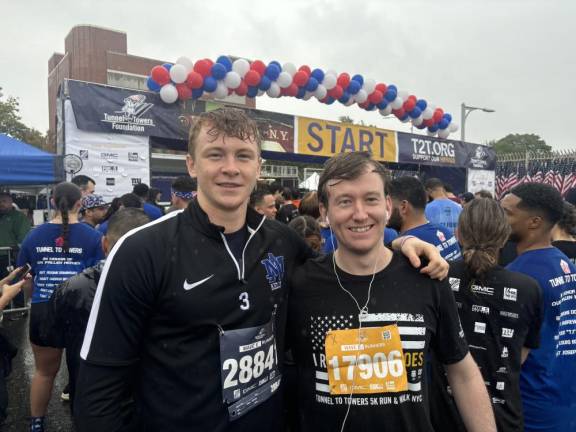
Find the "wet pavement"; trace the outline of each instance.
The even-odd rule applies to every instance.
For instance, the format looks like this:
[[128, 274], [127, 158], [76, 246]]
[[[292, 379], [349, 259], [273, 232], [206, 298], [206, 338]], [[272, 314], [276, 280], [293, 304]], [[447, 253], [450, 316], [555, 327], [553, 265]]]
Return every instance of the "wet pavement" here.
[[[29, 389], [34, 370], [34, 361], [28, 338], [28, 316], [14, 321], [11, 320], [13, 314], [5, 313], [3, 323], [4, 333], [19, 350], [18, 354], [13, 361], [13, 370], [7, 384], [9, 397], [8, 416], [5, 422], [0, 428], [1, 432], [24, 432], [28, 431], [29, 409]], [[64, 358], [56, 380], [46, 419], [46, 432], [66, 432], [73, 431], [69, 408], [69, 404], [61, 401], [60, 395], [67, 382], [67, 373]]]

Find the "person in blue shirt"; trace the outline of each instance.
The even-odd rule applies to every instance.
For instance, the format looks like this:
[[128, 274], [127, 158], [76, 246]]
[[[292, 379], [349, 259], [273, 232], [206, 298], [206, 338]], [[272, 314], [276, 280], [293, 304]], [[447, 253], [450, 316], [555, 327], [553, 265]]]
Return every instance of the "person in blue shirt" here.
[[23, 241], [17, 261], [18, 265], [30, 264], [33, 277], [33, 290], [31, 301], [29, 336], [35, 361], [35, 371], [32, 379], [30, 392], [31, 410], [31, 432], [40, 432], [44, 431], [44, 419], [52, 391], [54, 380], [60, 366], [62, 350], [53, 347], [55, 342], [46, 337], [44, 328], [49, 299], [57, 286], [86, 268], [94, 265], [104, 258], [101, 246], [101, 234], [85, 224], [78, 222], [78, 213], [81, 206], [81, 191], [75, 184], [63, 182], [57, 185], [53, 192], [53, 203], [57, 213], [52, 220], [32, 230]]
[[389, 193], [392, 204], [392, 212], [388, 222], [389, 226], [397, 230], [403, 235], [411, 235], [436, 246], [442, 257], [448, 261], [454, 261], [461, 258], [461, 252], [457, 240], [451, 231], [445, 227], [438, 224], [429, 222], [425, 216], [426, 200], [426, 192], [420, 180], [414, 177], [406, 176], [392, 180], [389, 184]]
[[150, 189], [149, 186], [143, 183], [138, 183], [133, 188], [133, 193], [141, 199], [143, 203], [143, 209], [150, 219], [153, 220], [157, 219], [163, 216], [162, 211], [156, 206], [148, 202], [147, 201]]
[[[576, 268], [565, 254], [551, 245], [551, 233], [554, 226], [563, 216], [563, 203], [561, 195], [553, 186], [534, 183], [526, 183], [515, 187], [501, 202], [511, 227], [513, 240], [517, 241], [518, 257], [506, 268], [533, 277], [539, 284], [543, 293], [543, 317], [540, 348], [531, 350], [522, 368], [520, 384], [522, 395], [526, 431], [576, 432]], [[510, 299], [515, 298], [515, 293], [508, 293]]]
[[426, 206], [425, 213], [427, 220], [433, 223], [443, 226], [448, 229], [453, 233], [455, 232], [457, 225], [459, 216], [462, 210], [461, 206], [450, 199], [446, 192], [444, 184], [439, 178], [430, 178], [425, 183], [425, 188], [428, 195], [431, 200]]

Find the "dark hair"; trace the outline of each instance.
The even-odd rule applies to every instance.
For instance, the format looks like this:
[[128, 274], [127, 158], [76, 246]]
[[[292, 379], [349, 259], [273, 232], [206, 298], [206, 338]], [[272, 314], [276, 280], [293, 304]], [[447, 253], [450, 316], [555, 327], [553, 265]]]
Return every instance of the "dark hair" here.
[[299, 206], [298, 211], [299, 209], [299, 214], [303, 216], [306, 215], [313, 217], [314, 219], [318, 219], [320, 216], [319, 206], [318, 195], [316, 191], [312, 191], [307, 193], [302, 199]]
[[565, 200], [571, 204], [576, 206], [576, 188], [569, 188], [565, 195]]
[[576, 236], [576, 207], [568, 202], [566, 200], [563, 205], [563, 212], [562, 217], [557, 223], [558, 227], [569, 235], [572, 236]]
[[266, 195], [270, 195], [272, 194], [269, 188], [266, 184], [261, 183], [257, 185], [257, 186], [250, 196], [249, 203], [249, 207], [254, 208], [261, 203]]
[[79, 187], [82, 191], [86, 190], [87, 186], [90, 182], [94, 184], [96, 184], [95, 180], [85, 175], [77, 175], [71, 179], [71, 183], [72, 183]]
[[196, 191], [197, 187], [196, 180], [189, 176], [181, 176], [174, 180], [171, 187], [174, 191], [185, 193]]
[[256, 144], [259, 152], [261, 147], [261, 140], [258, 128], [257, 123], [242, 110], [235, 108], [230, 108], [226, 107], [211, 111], [201, 113], [196, 119], [189, 133], [188, 148], [188, 152], [194, 159], [197, 140], [203, 126], [208, 126], [207, 134], [212, 138], [212, 142], [217, 140], [221, 135], [238, 138], [243, 141], [250, 140]]
[[462, 245], [464, 261], [468, 269], [473, 275], [482, 276], [498, 263], [498, 252], [504, 245], [510, 236], [511, 228], [508, 222], [504, 211], [497, 201], [492, 199], [482, 198], [476, 198], [463, 208], [458, 221], [458, 228], [459, 240]]
[[62, 245], [64, 252], [68, 252], [69, 244], [69, 211], [73, 209], [76, 204], [82, 198], [82, 193], [79, 187], [73, 183], [63, 182], [55, 186], [53, 190], [53, 197], [56, 209], [60, 213], [62, 220], [61, 236], [63, 241]]
[[120, 197], [120, 201], [121, 205], [125, 208], [142, 208], [143, 204], [139, 196], [133, 193], [129, 193], [125, 194]]
[[295, 198], [295, 193], [290, 187], [284, 186], [281, 191], [283, 196], [285, 200], [291, 200]]
[[420, 180], [414, 177], [408, 176], [403, 176], [395, 179], [389, 182], [388, 187], [389, 195], [393, 198], [401, 201], [405, 200], [411, 204], [414, 209], [424, 210], [427, 203], [427, 194]]
[[269, 185], [269, 189], [270, 188], [272, 194], [276, 194], [278, 192], [282, 192], [283, 188], [283, 186], [278, 182], [274, 182]]
[[117, 241], [125, 234], [129, 231], [150, 222], [149, 218], [143, 210], [136, 208], [124, 208], [119, 210], [110, 218], [106, 234], [109, 243], [109, 247], [112, 248]]
[[318, 201], [328, 208], [328, 182], [332, 180], [355, 180], [370, 169], [381, 177], [385, 193], [388, 176], [386, 168], [376, 161], [372, 160], [370, 152], [350, 152], [348, 153], [342, 153], [327, 160], [324, 165], [324, 169], [320, 177], [318, 185]]
[[144, 183], [139, 183], [135, 185], [134, 185], [132, 193], [143, 199], [147, 199], [148, 195], [150, 189], [148, 185]]
[[114, 198], [109, 206], [105, 215], [101, 222], [102, 223], [110, 219], [111, 216], [117, 212], [120, 208], [121, 202], [120, 198], [116, 197], [117, 198]]
[[464, 203], [468, 203], [474, 199], [476, 197], [470, 192], [464, 192], [460, 197], [460, 198]]
[[563, 200], [559, 191], [550, 185], [537, 183], [524, 183], [513, 188], [510, 192], [521, 200], [518, 204], [518, 208], [534, 212], [542, 216], [547, 223], [551, 226], [555, 225], [562, 217], [563, 211]]
[[491, 192], [486, 190], [481, 190], [477, 192], [474, 195], [480, 198], [484, 198], [493, 199], [493, 196]]
[[448, 192], [453, 193], [453, 189], [452, 187], [449, 183], [445, 182], [443, 183], [445, 191]]
[[147, 201], [151, 203], [156, 204], [156, 195], [163, 192], [161, 190], [157, 188], [151, 187], [148, 192], [148, 197]]
[[[293, 219], [288, 223], [288, 227], [292, 229], [307, 242], [310, 247], [315, 251], [319, 252], [321, 248], [321, 238], [320, 227], [316, 219], [310, 216], [298, 216]], [[317, 238], [310, 239], [313, 235]]]
[[433, 190], [441, 188], [441, 189], [445, 190], [445, 183], [443, 182], [438, 178], [430, 178], [425, 181], [425, 182], [424, 186], [426, 190]]

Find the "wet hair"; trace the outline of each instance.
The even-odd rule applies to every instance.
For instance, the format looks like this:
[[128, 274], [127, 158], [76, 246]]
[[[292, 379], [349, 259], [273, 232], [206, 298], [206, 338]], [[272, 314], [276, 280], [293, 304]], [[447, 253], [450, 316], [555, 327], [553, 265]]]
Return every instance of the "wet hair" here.
[[496, 200], [485, 198], [476, 198], [463, 208], [458, 221], [458, 228], [459, 240], [462, 245], [463, 258], [467, 268], [472, 275], [479, 276], [485, 275], [490, 269], [497, 265], [498, 259], [498, 251], [504, 246], [510, 235], [511, 229], [503, 209]]
[[319, 206], [318, 195], [316, 191], [313, 191], [306, 193], [300, 202], [299, 209], [299, 214], [303, 216], [305, 215], [310, 216], [315, 219], [318, 219], [320, 216]]
[[521, 200], [518, 204], [518, 208], [535, 213], [542, 217], [551, 227], [557, 223], [562, 218], [563, 210], [563, 200], [559, 191], [550, 185], [537, 183], [524, 183], [513, 188], [510, 192]]
[[394, 179], [388, 183], [388, 191], [390, 196], [395, 199], [401, 201], [405, 200], [411, 204], [413, 208], [421, 210], [425, 209], [427, 202], [427, 194], [420, 180], [414, 177], [409, 176], [405, 176]]
[[88, 188], [87, 187], [90, 182], [94, 184], [96, 184], [95, 180], [85, 175], [77, 175], [71, 179], [71, 183], [75, 184], [77, 186], [82, 190], [80, 191], [84, 191]]
[[80, 200], [82, 196], [82, 192], [78, 186], [72, 183], [66, 182], [62, 182], [55, 186], [53, 190], [53, 199], [57, 210], [60, 214], [62, 219], [61, 235], [63, 242], [62, 247], [64, 252], [68, 252], [69, 244], [69, 213]]
[[304, 216], [297, 216], [288, 223], [288, 227], [294, 230], [298, 235], [304, 239], [311, 248], [317, 252], [319, 252], [321, 248], [321, 238], [320, 227], [316, 219], [308, 215]]
[[567, 234], [571, 236], [576, 236], [576, 207], [568, 202], [566, 200], [563, 205], [563, 212], [562, 217], [557, 223], [558, 227]]
[[120, 197], [120, 201], [121, 205], [125, 208], [143, 208], [143, 204], [139, 196], [133, 193], [129, 193], [125, 194]]
[[109, 247], [112, 248], [117, 241], [125, 234], [129, 231], [150, 222], [150, 219], [142, 209], [134, 208], [124, 208], [119, 210], [110, 218], [106, 234], [106, 238], [108, 239]]
[[424, 186], [426, 190], [433, 190], [441, 188], [441, 189], [445, 190], [445, 183], [443, 182], [438, 178], [430, 178], [425, 181], [425, 182]]
[[132, 193], [143, 199], [144, 199], [148, 198], [148, 194], [150, 189], [148, 185], [144, 183], [139, 183], [135, 185], [134, 185]]
[[324, 165], [324, 169], [320, 177], [318, 185], [318, 199], [327, 209], [328, 205], [328, 182], [332, 180], [355, 180], [368, 171], [376, 173], [381, 177], [385, 193], [386, 186], [388, 179], [388, 173], [385, 167], [376, 161], [372, 160], [369, 152], [352, 152], [348, 153], [342, 153], [327, 160]]
[[481, 190], [477, 192], [474, 195], [480, 198], [484, 198], [493, 199], [493, 196], [491, 192], [486, 190]]
[[188, 153], [193, 159], [195, 156], [195, 151], [198, 137], [201, 131], [204, 126], [208, 127], [207, 134], [210, 138], [211, 142], [215, 141], [222, 136], [238, 138], [243, 141], [249, 140], [255, 142], [259, 153], [261, 146], [261, 139], [257, 124], [253, 119], [249, 117], [245, 111], [235, 108], [224, 107], [213, 111], [204, 112], [197, 116], [189, 134], [188, 145]]
[[172, 190], [179, 192], [186, 193], [196, 191], [197, 185], [196, 180], [189, 176], [181, 176], [174, 180], [171, 186]]
[[261, 203], [266, 195], [272, 195], [270, 188], [265, 184], [261, 183], [257, 185], [257, 186], [250, 196], [249, 203], [249, 207], [254, 208]]

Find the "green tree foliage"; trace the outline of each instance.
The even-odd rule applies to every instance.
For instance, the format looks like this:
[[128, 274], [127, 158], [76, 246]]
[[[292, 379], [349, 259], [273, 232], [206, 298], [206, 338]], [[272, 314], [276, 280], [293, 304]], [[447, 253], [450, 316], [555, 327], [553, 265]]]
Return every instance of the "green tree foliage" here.
[[552, 152], [552, 147], [546, 144], [546, 142], [536, 134], [510, 134], [500, 139], [489, 143], [493, 147], [497, 154], [514, 153], [523, 153], [527, 152], [534, 154], [546, 154]]
[[345, 123], [354, 124], [354, 120], [351, 117], [347, 116], [341, 116], [337, 118], [340, 122]]
[[9, 96], [4, 101], [2, 98], [2, 89], [0, 86], [0, 133], [8, 134], [17, 139], [40, 148], [44, 146], [46, 139], [45, 135], [33, 128], [31, 128], [22, 123], [20, 115], [20, 105], [17, 98]]

